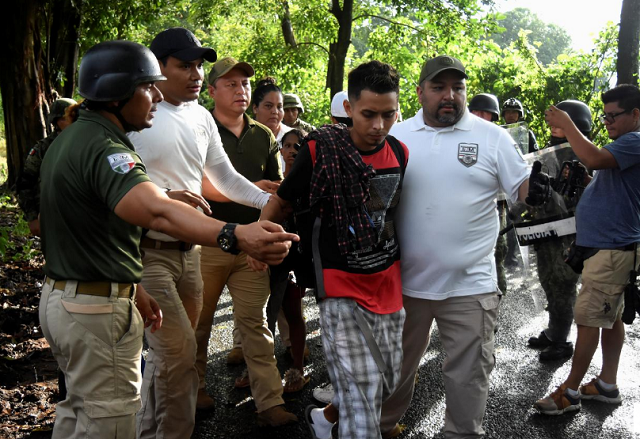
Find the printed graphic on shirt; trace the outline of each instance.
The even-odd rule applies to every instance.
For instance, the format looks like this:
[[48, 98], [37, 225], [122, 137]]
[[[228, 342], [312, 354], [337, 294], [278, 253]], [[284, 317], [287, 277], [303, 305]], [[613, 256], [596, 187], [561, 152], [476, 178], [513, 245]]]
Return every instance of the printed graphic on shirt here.
[[133, 158], [130, 154], [126, 153], [119, 153], [117, 154], [108, 155], [107, 159], [113, 171], [120, 174], [125, 174], [135, 167], [135, 162]]
[[458, 147], [458, 159], [465, 167], [470, 167], [476, 164], [478, 160], [478, 145], [469, 143], [460, 143]]
[[400, 182], [400, 174], [394, 173], [377, 175], [370, 180], [370, 198], [365, 207], [377, 232], [378, 238], [378, 244], [374, 247], [350, 253], [347, 257], [348, 266], [353, 269], [368, 270], [387, 264], [389, 258], [393, 259], [398, 250], [398, 245], [395, 236], [395, 229], [394, 222], [386, 220], [388, 210], [396, 206], [399, 199], [398, 189]]

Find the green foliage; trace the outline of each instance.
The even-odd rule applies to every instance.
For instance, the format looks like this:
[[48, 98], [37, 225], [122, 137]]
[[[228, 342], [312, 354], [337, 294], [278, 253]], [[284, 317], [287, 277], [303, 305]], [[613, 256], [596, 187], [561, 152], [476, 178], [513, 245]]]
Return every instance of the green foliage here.
[[[495, 14], [491, 0], [370, 0], [354, 2], [352, 40], [345, 67], [347, 72], [362, 62], [377, 59], [390, 63], [401, 75], [401, 111], [408, 118], [420, 108], [414, 92], [422, 64], [426, 59], [439, 54], [449, 54], [464, 60], [469, 72], [469, 97], [480, 92], [495, 93], [501, 102], [512, 96], [521, 99], [527, 110], [527, 120], [543, 145], [549, 137], [543, 111], [551, 104], [567, 99], [580, 99], [590, 104], [595, 114], [599, 109], [599, 93], [608, 87], [614, 70], [617, 28], [611, 25], [600, 34], [596, 48], [590, 53], [573, 53], [567, 50], [571, 40], [563, 29], [545, 23], [527, 9], [518, 8], [503, 15]], [[237, 0], [233, 2], [226, 0], [128, 0], [113, 3], [107, 0], [88, 0], [83, 24], [86, 47], [105, 38], [125, 37], [148, 45], [156, 33], [171, 26], [183, 26], [192, 30], [203, 44], [215, 48], [219, 57], [230, 56], [251, 63], [257, 71], [252, 83], [266, 76], [274, 76], [283, 91], [298, 93], [305, 106], [304, 119], [317, 126], [328, 123], [330, 98], [326, 83], [330, 46], [337, 39], [338, 23], [330, 10], [332, 3], [318, 0]], [[282, 18], [290, 19], [297, 46], [288, 46], [283, 37]], [[199, 101], [208, 109], [214, 105], [204, 85]], [[596, 141], [605, 141], [602, 128], [597, 122], [594, 129]], [[206, 74], [212, 65], [206, 64]]]
[[14, 211], [17, 215], [15, 224], [0, 225], [0, 259], [5, 260], [7, 255], [11, 255], [12, 260], [18, 262], [26, 262], [33, 258], [39, 251], [33, 248], [33, 242], [31, 238], [29, 227], [22, 214], [19, 210], [13, 197], [5, 193], [0, 193], [0, 212]]
[[543, 65], [548, 65], [556, 61], [557, 57], [561, 54], [565, 53], [569, 48], [571, 43], [571, 39], [567, 32], [562, 28], [554, 24], [548, 24], [539, 19], [539, 17], [528, 9], [524, 8], [516, 8], [505, 13], [498, 20], [500, 28], [498, 32], [494, 33], [489, 37], [503, 49], [507, 48], [519, 39], [520, 32], [524, 30], [530, 32], [530, 39], [533, 45], [538, 48], [538, 59]]
[[557, 61], [544, 67], [538, 60], [536, 47], [529, 42], [529, 32], [521, 31], [518, 39], [507, 48], [501, 49], [495, 46], [485, 53], [476, 53], [469, 69], [468, 93], [469, 97], [481, 92], [494, 93], [501, 103], [511, 97], [516, 97], [522, 102], [527, 112], [526, 119], [536, 135], [541, 146], [545, 145], [550, 136], [548, 127], [544, 120], [544, 111], [551, 105], [567, 99], [577, 99], [589, 104], [594, 115], [594, 128], [592, 133], [597, 145], [608, 143], [602, 126], [595, 116], [601, 111], [600, 93], [610, 87], [610, 82], [615, 69], [615, 53], [617, 33], [617, 26], [610, 24], [597, 38], [595, 49], [591, 53], [569, 54], [561, 54]]

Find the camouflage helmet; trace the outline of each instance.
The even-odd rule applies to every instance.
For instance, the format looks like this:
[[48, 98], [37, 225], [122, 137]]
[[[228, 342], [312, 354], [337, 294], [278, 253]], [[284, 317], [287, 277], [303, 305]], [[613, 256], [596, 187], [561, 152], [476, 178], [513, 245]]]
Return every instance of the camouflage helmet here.
[[481, 93], [474, 96], [469, 102], [469, 111], [486, 111], [492, 114], [492, 119], [493, 123], [499, 119], [500, 112], [498, 99], [495, 95], [486, 93]]
[[55, 124], [58, 119], [65, 116], [65, 111], [68, 107], [77, 103], [75, 100], [68, 98], [60, 98], [52, 103], [49, 110], [49, 114], [47, 120], [49, 124]]
[[581, 133], [586, 134], [590, 132], [592, 128], [592, 114], [588, 106], [584, 103], [577, 100], [566, 100], [554, 105], [559, 109], [566, 112]]
[[518, 99], [514, 98], [509, 98], [503, 103], [501, 116], [504, 117], [504, 114], [506, 110], [518, 111], [519, 113], [520, 118], [524, 117], [524, 109], [522, 104]]
[[98, 102], [107, 102], [124, 100], [131, 97], [139, 84], [149, 82], [161, 81], [166, 79], [161, 72], [158, 61], [152, 52], [142, 44], [121, 40], [99, 43], [91, 48], [84, 56], [80, 65], [78, 83], [78, 93], [87, 100]]
[[300, 113], [304, 113], [304, 108], [302, 103], [300, 99], [297, 95], [292, 93], [287, 93], [289, 94], [284, 94], [283, 101], [283, 107], [284, 109], [291, 108], [298, 108], [300, 112]]

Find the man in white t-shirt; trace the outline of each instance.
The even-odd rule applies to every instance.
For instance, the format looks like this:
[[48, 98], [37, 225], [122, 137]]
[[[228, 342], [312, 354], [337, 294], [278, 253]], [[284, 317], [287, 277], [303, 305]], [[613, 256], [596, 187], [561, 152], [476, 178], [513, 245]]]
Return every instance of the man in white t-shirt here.
[[[204, 75], [203, 60], [216, 61], [214, 49], [204, 48], [191, 32], [183, 28], [171, 28], [158, 34], [149, 47], [158, 59], [162, 73], [167, 79], [159, 88], [165, 99], [158, 106], [153, 129], [130, 134], [130, 139], [144, 162], [149, 176], [155, 184], [168, 190], [167, 195], [194, 205], [203, 205], [207, 213], [211, 213], [201, 194], [204, 173], [222, 194], [239, 203], [261, 209], [270, 196], [236, 172], [223, 148], [216, 124], [208, 111], [197, 103]], [[164, 314], [163, 327], [154, 333], [145, 331], [150, 348], [144, 371], [141, 393], [143, 405], [137, 416], [137, 438], [189, 438], [194, 429], [198, 382], [198, 374], [195, 366], [196, 354], [195, 328], [202, 308], [203, 284], [200, 269], [200, 248], [158, 232], [150, 231], [141, 241], [144, 271], [141, 284], [160, 305]], [[226, 225], [217, 241], [233, 242], [233, 229], [229, 231]], [[234, 247], [219, 246], [227, 251], [235, 251]]]
[[439, 56], [426, 62], [420, 76], [417, 92], [422, 108], [414, 117], [393, 127], [390, 133], [408, 146], [412, 160], [406, 169], [402, 202], [397, 217], [400, 243], [404, 307], [407, 313], [403, 335], [403, 358], [402, 377], [394, 393], [383, 405], [381, 427], [384, 438], [395, 437], [401, 432], [398, 422], [411, 402], [419, 362], [428, 347], [432, 322], [436, 320], [446, 357], [442, 368], [446, 395], [445, 437], [482, 437], [482, 422], [488, 394], [489, 376], [494, 366], [494, 331], [500, 299], [497, 283], [494, 249], [499, 230], [496, 203], [497, 194], [501, 190], [513, 201], [526, 198], [528, 188], [528, 169], [513, 140], [505, 130], [470, 114], [466, 104], [466, 75], [463, 63], [449, 56]]

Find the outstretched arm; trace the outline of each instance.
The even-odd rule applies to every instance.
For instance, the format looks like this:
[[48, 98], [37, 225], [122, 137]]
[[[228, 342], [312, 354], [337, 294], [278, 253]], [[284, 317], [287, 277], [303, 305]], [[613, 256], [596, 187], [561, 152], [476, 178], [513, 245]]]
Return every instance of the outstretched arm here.
[[[187, 242], [217, 247], [217, 237], [224, 223], [209, 217], [197, 210], [182, 202], [169, 199], [163, 191], [151, 182], [144, 182], [136, 185], [119, 201], [115, 208], [115, 214], [129, 223], [161, 232]], [[285, 233], [282, 226], [266, 221], [237, 226], [235, 232], [238, 242], [238, 248], [256, 259], [271, 264], [279, 264], [287, 254], [293, 240], [298, 240], [297, 234]]]
[[222, 202], [234, 201], [241, 204], [260, 209], [267, 203], [270, 195], [267, 189], [273, 189], [269, 186], [266, 186], [267, 190], [259, 187], [258, 183], [252, 183], [234, 169], [229, 159], [205, 168], [205, 172], [207, 177], [203, 182], [203, 193], [206, 197], [215, 201]]

